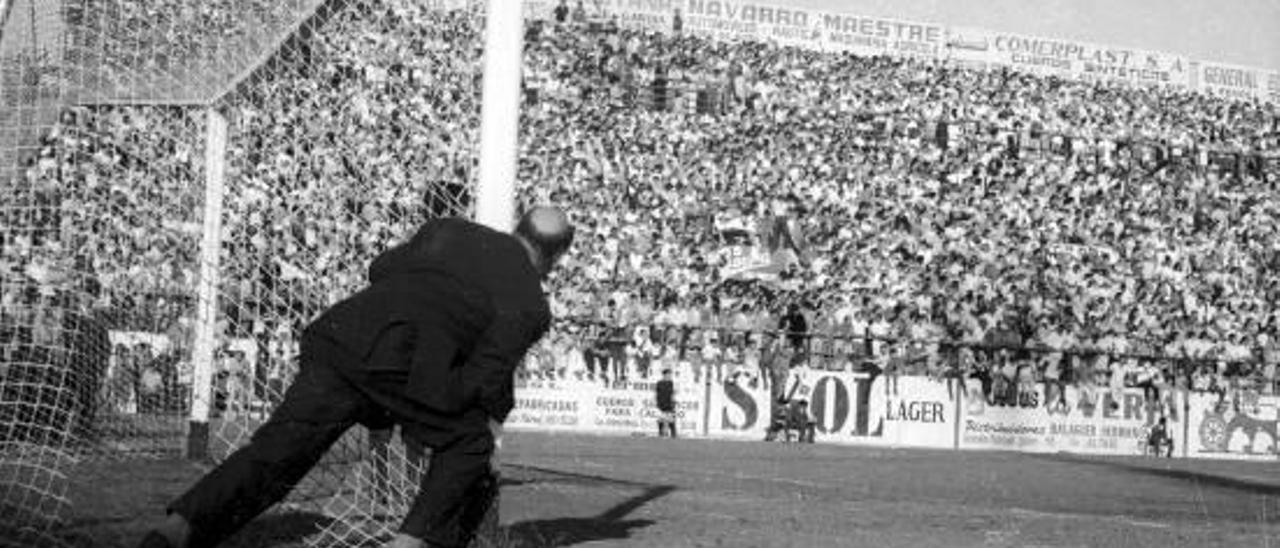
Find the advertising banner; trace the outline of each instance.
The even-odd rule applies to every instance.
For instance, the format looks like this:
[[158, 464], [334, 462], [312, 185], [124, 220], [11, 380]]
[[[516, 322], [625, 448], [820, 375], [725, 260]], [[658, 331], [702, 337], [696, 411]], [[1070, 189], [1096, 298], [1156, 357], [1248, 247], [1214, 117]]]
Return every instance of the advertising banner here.
[[[596, 381], [576, 381], [526, 380], [516, 383], [516, 404], [507, 421], [508, 427], [556, 431], [576, 431], [619, 434], [656, 434], [658, 412], [656, 408], [654, 381], [621, 381], [608, 384]], [[697, 436], [702, 434], [704, 388], [693, 383], [676, 383], [677, 430], [681, 436]]]
[[1269, 102], [1276, 105], [1280, 105], [1280, 71], [1273, 71], [1267, 77], [1267, 86], [1266, 97]]
[[[1221, 399], [1218, 394], [1170, 391], [1149, 402], [1140, 389], [1080, 389], [1068, 385], [1061, 394], [1038, 383], [1032, 390], [1009, 395], [999, 404], [973, 379], [967, 385], [921, 377], [889, 377], [857, 373], [813, 371], [811, 408], [817, 443], [835, 444], [1114, 455], [1142, 455], [1151, 427], [1163, 416], [1177, 456], [1234, 460], [1280, 461], [1280, 396], [1237, 393]], [[516, 385], [516, 405], [506, 423], [514, 429], [624, 435], [657, 435], [656, 412], [653, 381], [521, 380]], [[763, 441], [771, 422], [774, 404], [766, 384], [743, 381], [706, 384], [677, 380], [677, 423], [680, 436], [749, 441]]]
[[911, 22], [883, 18], [831, 13], [821, 13], [820, 17], [823, 49], [827, 51], [849, 52], [864, 55], [922, 56], [931, 58], [940, 57], [944, 51], [946, 32], [943, 26], [929, 23]]
[[1113, 81], [1147, 85], [1165, 85], [1186, 88], [1190, 86], [1192, 72], [1189, 60], [1182, 56], [1122, 47], [1111, 47], [1069, 40], [1043, 38], [964, 27], [955, 27], [948, 30], [945, 57], [965, 62], [1004, 66], [1040, 75], [1055, 75], [1077, 79]]
[[[956, 399], [950, 396], [945, 382], [921, 377], [900, 377], [895, 380], [887, 377], [840, 373], [822, 375], [815, 383], [812, 410], [817, 423], [817, 442], [882, 445], [901, 447], [953, 448], [955, 439]], [[957, 385], [956, 396], [961, 395]]]
[[544, 430], [589, 430], [593, 420], [586, 413], [586, 407], [594, 401], [577, 383], [535, 380], [517, 381], [515, 393], [516, 400], [515, 405], [508, 417], [506, 425], [511, 428], [526, 428]]
[[[816, 422], [816, 443], [826, 443], [950, 448], [954, 446], [956, 408], [955, 401], [949, 397], [945, 383], [919, 377], [900, 377], [896, 389], [883, 378], [851, 373], [818, 371], [814, 380], [811, 411]], [[765, 387], [726, 383], [712, 387], [709, 405], [711, 417], [707, 436], [714, 438], [759, 440], [764, 438], [772, 415], [772, 403]]]
[[[934, 57], [940, 53], [944, 44], [945, 30], [941, 25], [853, 15], [790, 7], [768, 3], [731, 0], [601, 0], [587, 3], [587, 13], [607, 19], [617, 17], [618, 26], [656, 32], [681, 32], [723, 41], [753, 40], [822, 51], [845, 51], [868, 55], [905, 55]], [[552, 5], [544, 1], [536, 12], [549, 18]]]
[[594, 7], [598, 6], [603, 18], [616, 18], [620, 27], [647, 31], [651, 32], [670, 33], [675, 30], [675, 15], [677, 10], [684, 11], [685, 0], [601, 0], [589, 3]]
[[1205, 62], [1197, 62], [1195, 72], [1198, 89], [1205, 93], [1235, 99], [1250, 100], [1255, 99], [1266, 100], [1268, 95], [1268, 75], [1260, 69], [1219, 63]]
[[[738, 40], [771, 41], [779, 44], [814, 49], [821, 48], [821, 34], [818, 30], [818, 18], [816, 12], [763, 3], [728, 0], [596, 0], [585, 4], [588, 16], [600, 20], [615, 20], [620, 27], [655, 32], [669, 33], [678, 31], [717, 40], [734, 41]], [[545, 13], [543, 17], [549, 18], [553, 6], [546, 2]]]
[[1030, 452], [1066, 452], [1084, 454], [1140, 455], [1151, 426], [1162, 416], [1166, 418], [1168, 431], [1175, 444], [1175, 454], [1182, 454], [1186, 446], [1183, 433], [1182, 396], [1176, 392], [1163, 393], [1156, 402], [1146, 402], [1141, 390], [1132, 388], [1114, 391], [1103, 388], [1095, 390], [1081, 390], [1068, 385], [1060, 398], [1055, 389], [1052, 403], [1047, 400], [1045, 385], [1039, 384], [1032, 390], [1017, 394], [1015, 405], [993, 405], [975, 381], [970, 382], [962, 408], [959, 443], [961, 449], [997, 449]]
[[[1194, 89], [1224, 97], [1255, 98], [1280, 103], [1280, 72], [1213, 62], [1195, 62], [1184, 56], [1127, 47], [1101, 45], [1077, 40], [1039, 37], [967, 27], [947, 27], [937, 24], [791, 7], [772, 3], [735, 0], [589, 0], [583, 4], [590, 21], [615, 21], [621, 27], [661, 33], [679, 33], [726, 41], [757, 41], [821, 51], [875, 55], [908, 56], [947, 59], [959, 65], [982, 69], [1005, 67], [1045, 76]], [[551, 20], [557, 0], [525, 0], [529, 15]], [[450, 5], [459, 0], [432, 0], [436, 4]]]
[[822, 34], [817, 31], [818, 13], [809, 10], [789, 8], [781, 6], [724, 0], [686, 0], [681, 14], [684, 31], [714, 39], [730, 41], [743, 40], [771, 41], [780, 45], [822, 50]]
[[1188, 413], [1190, 445], [1188, 453], [1189, 457], [1231, 460], [1256, 460], [1276, 462], [1280, 460], [1280, 437], [1277, 432], [1280, 427], [1280, 396], [1263, 396], [1243, 394], [1221, 398], [1215, 393], [1197, 393], [1190, 396]]
[[763, 440], [771, 420], [772, 404], [768, 388], [762, 383], [758, 383], [754, 386], [746, 383], [727, 382], [711, 384], [708, 401], [709, 417], [707, 427], [707, 437], [718, 439]]

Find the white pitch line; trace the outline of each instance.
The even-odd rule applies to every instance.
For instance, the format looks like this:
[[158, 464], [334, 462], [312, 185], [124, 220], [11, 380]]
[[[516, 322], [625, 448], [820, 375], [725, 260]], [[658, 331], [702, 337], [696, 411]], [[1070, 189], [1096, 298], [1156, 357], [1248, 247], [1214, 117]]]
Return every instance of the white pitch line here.
[[1267, 518], [1267, 510], [1268, 496], [1263, 493], [1260, 516], [1261, 527], [1263, 532], [1264, 544], [1264, 548], [1270, 548], [1271, 545], [1270, 540], [1270, 525]]
[[1161, 529], [1167, 529], [1172, 526], [1167, 523], [1136, 519], [1123, 516], [1117, 516], [1081, 514], [1042, 511], [1016, 507], [1011, 509], [1010, 513], [1033, 517], [1063, 519], [1081, 519], [1096, 520], [1100, 519], [1119, 522], [1130, 525]]
[[[1169, 529], [1173, 525], [1166, 523], [1144, 520], [1122, 516], [1106, 516], [1042, 511], [1023, 508], [1011, 508], [1011, 513], [1034, 517], [1077, 520], [1096, 520], [1101, 519], [1128, 525], [1158, 529]], [[718, 476], [738, 480], [749, 480], [777, 484], [814, 488], [825, 487], [824, 483], [784, 478], [755, 475], [738, 472], [731, 473], [714, 470], [699, 470], [701, 476]], [[663, 472], [688, 472], [688, 469], [679, 469], [654, 463], [644, 466], [650, 469]], [[611, 468], [606, 464], [582, 460], [577, 463], [597, 468], [604, 469]]]
[[[702, 477], [713, 475], [736, 480], [750, 480], [763, 482], [815, 488], [823, 487], [826, 483], [815, 482], [785, 478], [747, 474], [741, 472], [729, 473], [716, 470], [705, 469], [698, 471], [697, 475]], [[643, 467], [653, 470], [662, 472], [689, 473], [691, 469], [685, 468], [677, 468], [670, 466], [665, 466], [654, 463], [645, 465]], [[602, 469], [610, 469], [609, 465], [586, 460], [582, 460], [575, 463]]]

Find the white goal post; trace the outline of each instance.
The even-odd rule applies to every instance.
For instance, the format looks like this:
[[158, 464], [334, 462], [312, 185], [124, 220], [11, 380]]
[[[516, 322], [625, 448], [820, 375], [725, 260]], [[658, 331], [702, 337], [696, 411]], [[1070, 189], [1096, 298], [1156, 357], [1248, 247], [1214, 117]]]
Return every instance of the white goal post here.
[[198, 284], [196, 295], [196, 320], [192, 353], [192, 387], [186, 452], [189, 459], [205, 459], [209, 453], [209, 421], [213, 403], [214, 356], [217, 343], [217, 315], [220, 279], [219, 269], [222, 240], [222, 220], [225, 189], [225, 163], [227, 132], [227, 120], [214, 108], [206, 108], [204, 203], [199, 253]]
[[513, 227], [515, 220], [515, 185], [518, 149], [518, 131], [523, 39], [523, 9], [514, 3], [490, 1], [487, 6], [481, 116], [481, 136], [478, 179], [476, 195], [476, 220], [489, 227], [505, 231]]

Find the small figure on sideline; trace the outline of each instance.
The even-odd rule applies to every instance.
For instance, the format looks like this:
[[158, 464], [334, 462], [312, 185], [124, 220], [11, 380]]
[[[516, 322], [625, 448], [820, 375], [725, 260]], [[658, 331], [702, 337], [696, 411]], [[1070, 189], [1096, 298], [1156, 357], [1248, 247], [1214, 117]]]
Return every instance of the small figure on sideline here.
[[786, 394], [788, 409], [787, 437], [789, 438], [789, 430], [796, 429], [799, 443], [814, 443], [816, 431], [816, 420], [809, 405], [813, 388], [813, 373], [806, 361], [801, 361], [793, 366], [789, 380], [789, 384]]
[[1166, 458], [1172, 458], [1174, 447], [1174, 442], [1167, 429], [1167, 422], [1165, 417], [1161, 417], [1156, 425], [1152, 426], [1150, 433], [1146, 442], [1146, 449], [1153, 455], [1157, 457], [1161, 456], [1162, 449]]
[[659, 437], [666, 437], [668, 432], [671, 438], [677, 438], [675, 398], [674, 393], [674, 383], [672, 377], [672, 372], [670, 368], [665, 368], [662, 373], [662, 379], [657, 382], [655, 386], [657, 408], [659, 412], [657, 421], [658, 425]]

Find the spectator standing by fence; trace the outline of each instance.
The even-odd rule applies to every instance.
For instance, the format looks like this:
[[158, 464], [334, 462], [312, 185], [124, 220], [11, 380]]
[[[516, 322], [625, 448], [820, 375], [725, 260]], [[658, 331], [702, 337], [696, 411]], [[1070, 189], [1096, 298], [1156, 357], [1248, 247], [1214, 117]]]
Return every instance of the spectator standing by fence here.
[[607, 339], [609, 330], [606, 325], [602, 324], [591, 323], [586, 326], [581, 336], [584, 341], [584, 361], [587, 378], [591, 380], [603, 380], [609, 378], [609, 361], [610, 357]]
[[1067, 360], [1061, 352], [1054, 352], [1043, 356], [1044, 365], [1043, 376], [1045, 387], [1045, 398], [1044, 407], [1051, 413], [1062, 412], [1068, 409], [1066, 398], [1066, 383], [1063, 377], [1063, 363]]
[[665, 437], [669, 434], [673, 438], [677, 438], [675, 390], [671, 369], [662, 369], [662, 379], [655, 384], [655, 392], [656, 406], [658, 410], [658, 425], [659, 437]]
[[633, 329], [632, 336], [626, 352], [630, 360], [634, 365], [633, 369], [639, 378], [644, 379], [650, 378], [652, 364], [659, 351], [654, 343], [650, 325], [644, 324], [637, 324]]
[[784, 335], [788, 343], [794, 351], [802, 354], [806, 353], [806, 348], [809, 331], [808, 323], [799, 303], [793, 302], [788, 304], [785, 313], [780, 319], [777, 327]]

